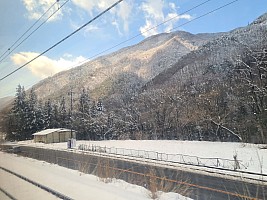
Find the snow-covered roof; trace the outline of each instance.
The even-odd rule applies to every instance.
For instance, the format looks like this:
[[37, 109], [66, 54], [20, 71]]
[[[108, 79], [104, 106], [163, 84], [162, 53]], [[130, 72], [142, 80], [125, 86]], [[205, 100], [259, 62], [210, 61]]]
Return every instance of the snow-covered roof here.
[[[47, 129], [33, 134], [31, 134], [35, 136], [36, 135], [47, 135], [54, 132], [60, 132], [58, 133], [63, 132], [68, 132], [72, 130], [69, 129], [61, 128], [58, 128], [54, 129]], [[74, 130], [71, 131], [76, 132]]]

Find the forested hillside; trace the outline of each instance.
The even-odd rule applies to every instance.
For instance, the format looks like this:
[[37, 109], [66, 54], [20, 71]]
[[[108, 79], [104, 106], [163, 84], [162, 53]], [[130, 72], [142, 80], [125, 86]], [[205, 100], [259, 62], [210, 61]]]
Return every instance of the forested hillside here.
[[15, 140], [30, 139], [32, 133], [47, 128], [65, 127], [76, 129], [78, 139], [90, 139], [94, 140], [109, 139], [170, 139], [224, 141], [237, 141], [261, 143], [267, 143], [267, 13], [246, 27], [233, 30], [228, 33], [195, 35], [183, 32], [154, 36], [149, 38], [137, 45], [123, 49], [108, 56], [99, 58], [69, 71], [58, 74], [41, 82], [33, 87], [31, 91], [25, 92], [22, 86], [18, 86], [15, 101], [9, 115], [6, 116], [2, 126], [7, 135], [8, 139]]

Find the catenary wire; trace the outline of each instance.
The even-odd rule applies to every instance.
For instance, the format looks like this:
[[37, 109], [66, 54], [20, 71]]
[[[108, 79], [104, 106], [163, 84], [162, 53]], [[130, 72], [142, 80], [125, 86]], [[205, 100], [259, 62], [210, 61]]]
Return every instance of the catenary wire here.
[[230, 2], [226, 4], [224, 4], [224, 5], [217, 8], [206, 13], [201, 15], [186, 22], [182, 24], [171, 29], [172, 31], [177, 29], [180, 28], [180, 27], [192, 22], [193, 21], [197, 20], [214, 12], [219, 10], [232, 4], [240, 0], [235, 0]]
[[41, 53], [40, 54], [29, 61], [15, 70], [14, 70], [0, 79], [0, 81], [1, 81], [13, 74], [27, 65], [35, 60], [49, 51], [57, 46], [61, 43], [66, 40], [79, 31], [88, 25], [107, 12], [118, 4], [124, 0], [119, 0], [111, 6], [106, 9], [102, 12], [86, 23], [80, 27], [70, 34], [65, 37], [55, 44], [53, 45], [49, 48]]
[[[177, 15], [157, 25], [147, 29], [141, 33], [138, 34], [132, 37], [117, 44], [102, 51], [86, 59], [75, 65], [76, 66], [92, 59], [117, 47], [134, 39], [142, 35], [142, 34], [154, 29], [166, 23], [175, 18], [179, 17], [179, 15]], [[171, 29], [172, 30], [178, 29], [179, 28], [185, 25], [203, 17], [214, 12], [232, 4], [240, 0], [234, 0], [222, 6], [208, 12], [200, 16], [186, 22], [178, 26]], [[213, 0], [208, 0], [204, 2], [195, 6], [192, 8], [180, 14], [181, 15], [185, 14], [207, 3]]]
[[[174, 19], [180, 16], [178, 15], [175, 16], [170, 18], [169, 19], [162, 22], [158, 24], [157, 25], [147, 29], [144, 31], [124, 41], [117, 44], [116, 45], [104, 50], [105, 51], [102, 51], [89, 58], [88, 58], [83, 61], [79, 63], [78, 64], [78, 65], [92, 59], [93, 58], [94, 58], [102, 54], [119, 46], [136, 38], [142, 35], [142, 34], [154, 29]], [[205, 4], [213, 0], [207, 0], [187, 10], [180, 14], [181, 15], [185, 14]], [[2, 80], [1, 78], [0, 81]]]
[[0, 57], [0, 59], [9, 51], [10, 51], [17, 42], [25, 35], [39, 22], [52, 8], [57, 2], [57, 1], [53, 3], [40, 17], [26, 30], [13, 44], [3, 53], [2, 54]]
[[[85, 62], [90, 60], [117, 47], [134, 39], [142, 35], [142, 34], [154, 29], [158, 27], [167, 22], [168, 22], [173, 19], [179, 17], [179, 15], [176, 16], [165, 21], [163, 21], [163, 22], [140, 33], [130, 38], [115, 45], [100, 52], [88, 58], [83, 61], [81, 61], [78, 65]], [[203, 17], [214, 12], [232, 4], [240, 0], [234, 0], [222, 6], [208, 12], [200, 16], [186, 22], [178, 26], [171, 29], [170, 31], [177, 29], [185, 25]], [[194, 9], [199, 7], [208, 2], [212, 0], [208, 0], [204, 2], [200, 4], [199, 4], [192, 8], [180, 14], [181, 15], [188, 13], [190, 11], [194, 10]], [[77, 65], [76, 63], [75, 67]]]
[[[96, 54], [91, 57], [86, 59], [83, 61], [79, 63], [78, 64], [78, 65], [83, 63], [102, 54], [119, 46], [136, 38], [142, 35], [142, 34], [154, 29], [174, 19], [180, 16], [178, 15], [175, 16], [170, 18], [169, 19], [162, 22], [158, 24], [157, 25], [147, 29], [144, 31], [124, 41], [117, 44], [116, 45], [104, 50], [105, 51], [102, 51]], [[181, 15], [185, 14], [205, 4], [213, 0], [207, 0], [187, 10], [180, 14]], [[1, 78], [0, 81], [2, 80]]]
[[157, 25], [147, 29], [144, 31], [130, 38], [115, 45], [100, 52], [92, 56], [81, 62], [82, 63], [98, 56], [115, 48], [136, 38], [142, 35], [142, 34], [154, 29], [174, 19], [193, 10], [213, 0], [208, 0], [206, 1], [201, 3], [185, 11], [179, 15], [177, 15], [169, 19], [164, 21], [159, 24], [157, 24]]
[[10, 50], [6, 56], [0, 60], [0, 63], [9, 55], [24, 42], [32, 35], [43, 25], [57, 13], [66, 3], [70, 1], [71, 0], [68, 0], [66, 1], [57, 9], [43, 22], [35, 29], [25, 38], [11, 50]]
[[[240, 0], [235, 0], [230, 2], [226, 4], [224, 4], [224, 5], [214, 9], [200, 16], [193, 19], [178, 26], [173, 28], [172, 30], [174, 30], [192, 22], [201, 18], [207, 15], [219, 10], [236, 2]], [[106, 52], [119, 46], [141, 35], [142, 34], [138, 34], [116, 45], [104, 50], [104, 51], [101, 52], [96, 54], [93, 56], [79, 63], [82, 63], [101, 54]], [[182, 13], [183, 14], [184, 14], [194, 9], [195, 8], [199, 7], [199, 6], [212, 0], [207, 0], [209, 1], [206, 1]], [[148, 29], [142, 33], [147, 32], [161, 25], [162, 24], [164, 24], [164, 22], [163, 22], [159, 24], [158, 25]], [[0, 79], [0, 81], [4, 79], [6, 77], [4, 77]], [[28, 86], [32, 86], [35, 84], [30, 84], [32, 85], [28, 85]]]

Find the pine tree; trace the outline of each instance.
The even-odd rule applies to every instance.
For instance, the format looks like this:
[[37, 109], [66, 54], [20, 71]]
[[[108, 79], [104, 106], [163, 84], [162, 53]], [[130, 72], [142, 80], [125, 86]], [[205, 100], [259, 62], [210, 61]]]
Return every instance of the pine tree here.
[[26, 94], [24, 89], [25, 88], [20, 85], [18, 85], [18, 87], [16, 89], [16, 93], [14, 102], [13, 107], [11, 111], [9, 119], [9, 124], [8, 122], [9, 128], [8, 127], [9, 132], [7, 134], [7, 139], [12, 140], [22, 140], [26, 138], [25, 133], [25, 122], [26, 116], [25, 118], [26, 102]]
[[24, 139], [30, 139], [32, 138], [32, 134], [40, 130], [40, 127], [37, 126], [37, 97], [33, 89], [32, 89], [29, 94], [29, 96], [27, 100], [26, 101], [26, 108], [24, 112], [26, 122], [25, 125], [24, 129], [26, 134], [26, 138]]
[[52, 107], [51, 123], [51, 128], [57, 128], [61, 127], [60, 124], [60, 117], [58, 107], [57, 103], [56, 105], [55, 103]]
[[89, 127], [88, 125], [91, 120], [90, 109], [90, 99], [88, 94], [85, 89], [83, 89], [79, 99], [78, 110], [78, 111], [73, 122], [75, 126], [76, 132], [77, 130], [79, 134], [78, 137], [80, 139], [86, 139], [88, 138], [87, 134], [89, 131]]
[[90, 99], [88, 93], [86, 93], [85, 89], [83, 89], [81, 95], [80, 94], [79, 105], [79, 111], [81, 114], [83, 118], [87, 118], [90, 113]]
[[53, 112], [52, 114], [53, 109], [52, 104], [50, 99], [49, 99], [45, 102], [44, 109], [44, 127], [47, 128], [52, 128], [52, 124], [53, 116], [52, 117]]
[[67, 124], [68, 118], [66, 107], [65, 98], [63, 97], [60, 104], [59, 115], [60, 121], [59, 119], [61, 127], [66, 127], [68, 123]]

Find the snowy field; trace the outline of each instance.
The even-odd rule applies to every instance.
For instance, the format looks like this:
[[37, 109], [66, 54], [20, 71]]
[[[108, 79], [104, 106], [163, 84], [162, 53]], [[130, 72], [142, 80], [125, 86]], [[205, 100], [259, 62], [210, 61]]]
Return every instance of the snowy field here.
[[[51, 188], [76, 200], [92, 199], [103, 200], [146, 200], [150, 199], [150, 192], [143, 187], [127, 183], [121, 180], [114, 180], [110, 183], [101, 182], [96, 176], [85, 174], [80, 172], [44, 162], [11, 154], [0, 152], [0, 166], [20, 174], [34, 181]], [[175, 193], [162, 193], [162, 192], [157, 194], [159, 195], [159, 200], [183, 200], [190, 199]], [[7, 180], [0, 178], [0, 186], [6, 184]], [[19, 192], [20, 188], [13, 186], [13, 191]], [[30, 187], [28, 193], [30, 199], [31, 194]], [[13, 183], [10, 183], [9, 188], [12, 187]]]
[[[261, 145], [242, 143], [213, 142], [201, 141], [186, 141], [164, 140], [161, 141], [157, 140], [113, 140], [109, 141], [77, 141], [76, 148], [81, 144], [89, 146], [99, 146], [109, 148], [119, 148], [140, 150], [151, 151], [159, 152], [169, 154], [181, 154], [193, 156], [197, 156], [203, 158], [220, 158], [225, 159], [234, 160], [233, 156], [236, 155], [237, 159], [241, 161], [240, 163], [242, 171], [245, 171], [263, 174], [267, 174], [267, 152], [266, 145]], [[23, 141], [18, 144], [47, 148], [60, 149], [67, 149], [67, 143], [57, 143], [51, 144], [35, 143], [32, 141]]]

